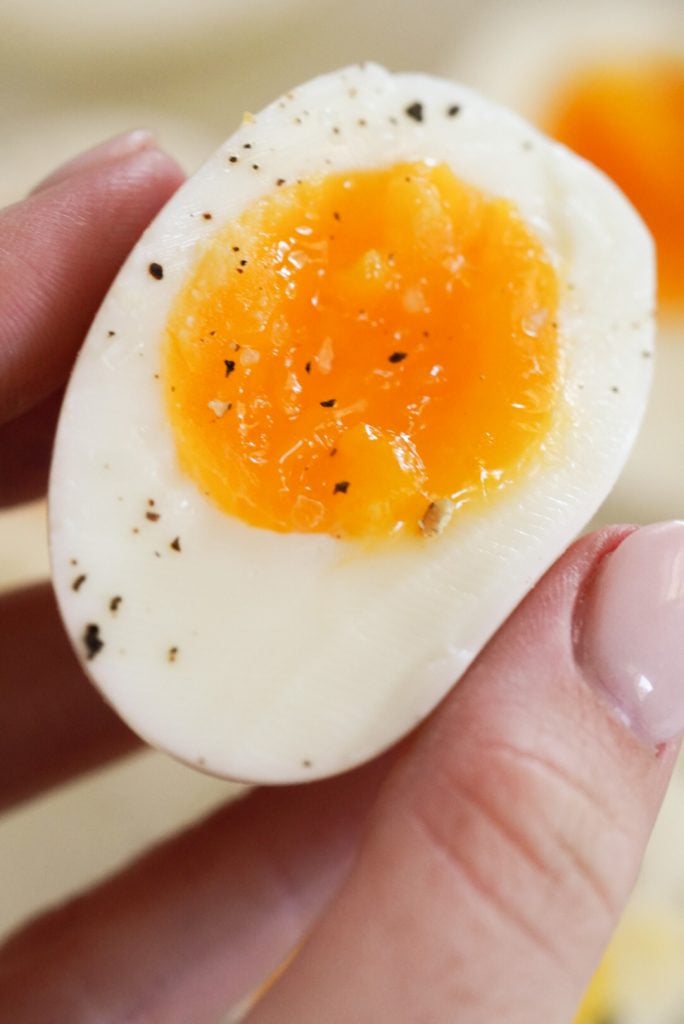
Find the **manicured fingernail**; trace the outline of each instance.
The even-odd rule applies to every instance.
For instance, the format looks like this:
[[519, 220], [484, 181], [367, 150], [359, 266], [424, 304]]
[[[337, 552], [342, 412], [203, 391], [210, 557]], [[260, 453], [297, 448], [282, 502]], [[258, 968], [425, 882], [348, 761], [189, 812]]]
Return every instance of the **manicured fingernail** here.
[[589, 586], [580, 611], [576, 647], [578, 660], [586, 677], [603, 691], [622, 720], [646, 743], [657, 745], [684, 733], [684, 522], [675, 521], [641, 528], [625, 538], [615, 551], [605, 556]]
[[111, 162], [150, 148], [156, 143], [151, 133], [143, 129], [139, 129], [118, 135], [95, 146], [64, 163], [39, 183], [35, 191], [39, 191], [66, 179], [86, 169]]

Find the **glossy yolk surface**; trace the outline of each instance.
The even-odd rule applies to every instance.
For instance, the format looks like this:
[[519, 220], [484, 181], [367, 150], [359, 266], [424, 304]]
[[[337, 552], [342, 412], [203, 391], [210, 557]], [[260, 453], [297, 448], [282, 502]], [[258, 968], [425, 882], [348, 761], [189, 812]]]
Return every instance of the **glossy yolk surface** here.
[[604, 170], [625, 192], [639, 210], [655, 237], [658, 253], [661, 298], [684, 301], [684, 189], [681, 184], [684, 164], [684, 63], [652, 61], [648, 63], [598, 67], [580, 74], [560, 92], [545, 126], [550, 133]]
[[373, 537], [438, 528], [443, 514], [507, 486], [542, 445], [553, 414], [557, 387], [557, 278], [541, 247], [509, 202], [490, 198], [458, 180], [446, 166], [420, 163], [340, 174], [280, 187], [257, 202], [210, 241], [175, 304], [167, 328], [164, 375], [168, 407], [182, 466], [219, 507], [253, 525], [278, 531], [326, 532], [336, 536]]

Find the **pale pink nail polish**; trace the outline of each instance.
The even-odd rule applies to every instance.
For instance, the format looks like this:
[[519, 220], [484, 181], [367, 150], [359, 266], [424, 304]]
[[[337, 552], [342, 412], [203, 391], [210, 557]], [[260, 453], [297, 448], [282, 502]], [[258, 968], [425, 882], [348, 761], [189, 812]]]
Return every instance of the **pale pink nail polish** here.
[[576, 644], [578, 660], [586, 677], [601, 688], [625, 723], [645, 742], [656, 745], [684, 733], [684, 522], [675, 521], [641, 528], [631, 534], [611, 553], [605, 556], [590, 584], [582, 606]]

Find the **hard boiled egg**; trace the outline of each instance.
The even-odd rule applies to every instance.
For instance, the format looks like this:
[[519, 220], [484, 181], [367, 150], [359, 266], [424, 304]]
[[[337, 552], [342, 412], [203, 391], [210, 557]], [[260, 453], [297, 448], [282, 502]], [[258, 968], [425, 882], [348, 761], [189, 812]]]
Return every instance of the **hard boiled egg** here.
[[631, 460], [601, 514], [601, 519], [646, 521], [681, 515], [684, 508], [684, 477], [680, 471], [684, 452], [684, 421], [680, 397], [684, 382], [684, 205], [680, 180], [684, 149], [684, 7], [679, 0], [582, 0], [572, 3], [527, 1], [513, 5], [495, 1], [480, 4], [465, 45], [445, 64], [451, 71], [509, 105], [607, 172], [632, 200], [653, 233], [656, 244], [659, 282], [659, 325], [652, 401]]
[[59, 605], [76, 653], [103, 694], [143, 737], [187, 762], [220, 775], [258, 782], [302, 781], [344, 770], [378, 753], [417, 724], [447, 692], [510, 611], [593, 513], [618, 474], [638, 427], [649, 384], [654, 286], [651, 239], [625, 198], [606, 178], [509, 112], [452, 82], [361, 65], [313, 80], [251, 116], [170, 202], [132, 252], [97, 316], [75, 367], [59, 424], [50, 491], [52, 563]]

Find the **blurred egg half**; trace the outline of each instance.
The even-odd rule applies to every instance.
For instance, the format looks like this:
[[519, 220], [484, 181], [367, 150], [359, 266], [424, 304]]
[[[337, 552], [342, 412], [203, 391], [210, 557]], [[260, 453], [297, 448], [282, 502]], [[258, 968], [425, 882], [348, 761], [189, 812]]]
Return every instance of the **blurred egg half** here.
[[337, 773], [374, 756], [422, 720], [455, 682], [514, 606], [592, 515], [616, 478], [638, 428], [650, 379], [654, 282], [651, 238], [629, 204], [608, 179], [510, 113], [453, 82], [361, 65], [313, 80], [251, 116], [174, 198], [136, 245], [94, 322], [69, 384], [58, 431], [50, 490], [51, 551], [58, 602], [77, 655], [106, 698], [148, 741], [209, 772], [254, 782], [298, 781]]
[[684, 5], [678, 0], [602, 0], [567, 3], [523, 0], [517, 4], [481, 3], [466, 42], [446, 65], [453, 73], [517, 110], [608, 173], [634, 203], [654, 235], [657, 250], [659, 289], [658, 343], [656, 351], [654, 388], [647, 416], [630, 461], [601, 514], [601, 520], [649, 521], [684, 515], [684, 412], [680, 403], [684, 382], [684, 192], [681, 186], [681, 169], [684, 164]]

